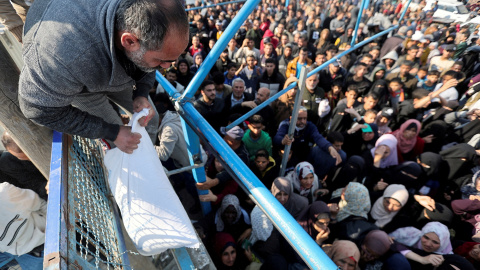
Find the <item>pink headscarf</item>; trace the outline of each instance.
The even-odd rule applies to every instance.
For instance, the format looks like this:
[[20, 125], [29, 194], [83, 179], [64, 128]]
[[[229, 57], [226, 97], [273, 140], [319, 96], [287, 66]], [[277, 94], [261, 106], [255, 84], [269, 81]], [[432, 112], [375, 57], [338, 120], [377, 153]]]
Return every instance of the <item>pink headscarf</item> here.
[[[418, 120], [412, 119], [410, 119], [403, 123], [400, 128], [392, 133], [397, 139], [398, 141], [398, 151], [399, 151], [404, 154], [410, 152], [415, 146], [417, 142], [417, 136], [419, 135], [421, 128], [421, 124]], [[415, 124], [417, 128], [416, 135], [412, 138], [408, 140], [404, 137], [403, 136], [403, 132], [413, 123]]]

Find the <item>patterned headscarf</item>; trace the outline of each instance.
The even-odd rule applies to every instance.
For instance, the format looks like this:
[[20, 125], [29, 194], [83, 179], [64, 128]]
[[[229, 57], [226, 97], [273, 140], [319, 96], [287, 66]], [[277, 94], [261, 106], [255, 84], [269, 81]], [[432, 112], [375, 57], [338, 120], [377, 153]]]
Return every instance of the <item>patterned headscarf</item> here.
[[[314, 169], [312, 165], [308, 162], [300, 162], [300, 163], [296, 165], [295, 170], [289, 173], [287, 177], [291, 180], [292, 183], [295, 190], [299, 191], [300, 195], [305, 196], [312, 190], [317, 190], [318, 188], [318, 178], [314, 171]], [[311, 188], [307, 189], [303, 189], [301, 186], [301, 179], [305, 178], [308, 174], [312, 173], [314, 177], [314, 180]]]
[[242, 215], [246, 224], [250, 224], [250, 220], [247, 212], [242, 208], [241, 207], [238, 199], [235, 195], [229, 194], [223, 198], [221, 205], [221, 207], [217, 210], [215, 220], [217, 231], [220, 232], [224, 230], [225, 225], [223, 220], [221, 216], [224, 212], [229, 206], [233, 206], [235, 209], [237, 213], [236, 220], [232, 223], [237, 223], [240, 219]]
[[347, 185], [344, 195], [344, 199], [341, 200], [339, 204], [340, 209], [337, 218], [339, 222], [351, 216], [356, 216], [363, 217], [368, 220], [368, 214], [371, 208], [371, 204], [368, 189], [363, 185], [356, 182], [352, 182]]
[[266, 241], [270, 236], [273, 230], [273, 225], [272, 223], [265, 213], [257, 206], [255, 206], [252, 211], [251, 213], [252, 229], [252, 234], [249, 240], [252, 244], [253, 245], [256, 241], [260, 240], [261, 241]]

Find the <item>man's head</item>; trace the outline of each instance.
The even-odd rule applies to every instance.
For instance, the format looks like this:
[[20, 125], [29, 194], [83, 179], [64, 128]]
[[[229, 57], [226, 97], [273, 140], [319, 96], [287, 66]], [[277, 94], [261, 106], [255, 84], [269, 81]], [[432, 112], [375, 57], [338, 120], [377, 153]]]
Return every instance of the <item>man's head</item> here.
[[368, 54], [363, 55], [361, 60], [360, 61], [360, 62], [365, 64], [368, 67], [366, 68], [370, 67], [373, 62], [372, 56], [371, 55], [367, 53]]
[[248, 127], [251, 133], [253, 133], [254, 137], [258, 138], [261, 134], [261, 133], [265, 126], [264, 125], [263, 121], [264, 121], [261, 115], [252, 115], [254, 116], [250, 117]]
[[403, 84], [400, 78], [396, 77], [396, 78], [391, 79], [388, 85], [389, 91], [393, 93], [394, 93], [402, 89], [403, 85]]
[[347, 106], [350, 107], [354, 104], [358, 95], [358, 87], [354, 84], [350, 84], [352, 85], [349, 85], [345, 94], [345, 96], [347, 99]]
[[287, 44], [284, 49], [283, 53], [284, 57], [288, 57], [287, 58], [291, 56], [292, 54], [292, 48], [291, 44], [287, 43]]
[[241, 99], [245, 90], [245, 82], [244, 80], [240, 78], [237, 78], [232, 81], [232, 93], [235, 99]]
[[300, 106], [297, 119], [296, 126], [298, 128], [302, 129], [306, 127], [307, 123], [307, 108], [302, 106]]
[[256, 98], [257, 105], [258, 104], [260, 104], [267, 100], [269, 97], [270, 99], [270, 89], [263, 87], [257, 91]]
[[450, 70], [446, 72], [445, 73], [442, 78], [442, 82], [444, 83], [450, 80], [455, 79], [458, 77], [458, 73], [456, 71]]
[[301, 47], [306, 47], [308, 44], [308, 38], [306, 34], [303, 34], [302, 36], [301, 34], [298, 40], [298, 46]]
[[419, 48], [417, 45], [415, 45], [411, 46], [407, 51], [407, 54], [410, 59], [415, 59], [417, 54], [418, 54]]
[[400, 74], [401, 76], [405, 76], [408, 75], [413, 66], [413, 62], [408, 60], [405, 60], [400, 66]]
[[30, 160], [27, 156], [20, 148], [16, 143], [8, 132], [4, 132], [1, 139], [3, 145], [6, 150], [11, 154], [20, 160], [26, 160], [24, 161]]
[[188, 45], [189, 35], [189, 29], [188, 20], [183, 6], [181, 2], [177, 0], [167, 0], [163, 1], [147, 0], [123, 0], [117, 9], [115, 19], [116, 43], [125, 53], [128, 58], [137, 66], [145, 72], [151, 72], [161, 67], [168, 68], [178, 57]]
[[270, 55], [272, 54], [274, 50], [273, 45], [272, 43], [267, 43], [265, 44], [264, 45], [264, 54], [266, 55]]
[[276, 60], [272, 58], [269, 58], [265, 60], [265, 69], [268, 75], [271, 76], [274, 74], [276, 66]]
[[256, 58], [254, 54], [249, 54], [246, 58], [246, 62], [248, 67], [252, 70], [255, 65]]
[[456, 61], [452, 67], [451, 66], [451, 70], [452, 70], [456, 72], [461, 72], [464, 65], [462, 61]]
[[311, 76], [306, 79], [306, 87], [308, 91], [313, 92], [317, 86], [319, 82], [319, 73], [317, 73]]
[[365, 110], [370, 110], [374, 109], [377, 104], [379, 99], [377, 95], [371, 92], [369, 92], [364, 99], [364, 106], [363, 106]]
[[177, 72], [175, 68], [173, 67], [171, 67], [166, 70], [166, 76], [165, 76], [167, 80], [171, 83], [175, 82], [177, 79]]
[[235, 150], [239, 147], [240, 147], [242, 143], [242, 139], [244, 135], [244, 131], [238, 126], [236, 126], [234, 127], [225, 133], [224, 140], [233, 150]]
[[355, 75], [357, 78], [361, 78], [367, 74], [368, 68], [366, 64], [361, 62], [356, 66], [355, 71]]
[[[422, 88], [418, 88], [412, 92], [412, 93], [413, 102], [414, 104], [423, 98], [429, 95], [430, 92], [427, 90]], [[428, 107], [430, 104], [430, 102], [426, 102], [423, 107], [424, 108]]]
[[300, 49], [298, 61], [301, 63], [303, 63], [307, 61], [308, 53], [308, 51], [306, 47], [303, 47]]
[[322, 51], [317, 51], [315, 59], [315, 63], [318, 65], [321, 65], [327, 61], [326, 56], [326, 54]]
[[440, 72], [437, 70], [432, 70], [427, 73], [427, 81], [428, 81], [432, 84], [433, 84], [437, 83], [440, 75]]
[[209, 102], [215, 100], [216, 96], [216, 89], [213, 81], [209, 80], [205, 80], [200, 87], [201, 93], [205, 102]]
[[336, 131], [331, 131], [333, 132], [329, 132], [326, 139], [330, 142], [337, 152], [340, 151], [343, 145], [344, 141], [344, 137], [341, 133]]
[[231, 76], [229, 77], [234, 77], [237, 70], [237, 67], [235, 63], [229, 63], [227, 66], [227, 75]]
[[449, 44], [445, 46], [443, 52], [443, 56], [446, 58], [451, 58], [453, 57], [456, 50], [456, 48], [454, 44]]

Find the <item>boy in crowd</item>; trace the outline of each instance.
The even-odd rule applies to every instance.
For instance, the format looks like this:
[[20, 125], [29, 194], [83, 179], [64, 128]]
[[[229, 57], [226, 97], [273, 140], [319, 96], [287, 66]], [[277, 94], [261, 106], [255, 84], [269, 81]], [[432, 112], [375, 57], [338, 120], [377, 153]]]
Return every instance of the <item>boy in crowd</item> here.
[[265, 126], [263, 121], [264, 121], [261, 115], [254, 115], [249, 119], [249, 123], [247, 124], [248, 128], [243, 137], [242, 140], [249, 154], [250, 160], [252, 163], [258, 150], [263, 149], [267, 150], [271, 157], [272, 154], [272, 140], [268, 133], [264, 131]]
[[426, 80], [417, 84], [417, 86], [432, 92], [435, 90], [439, 78], [440, 72], [437, 70], [432, 70], [427, 73], [427, 75]]

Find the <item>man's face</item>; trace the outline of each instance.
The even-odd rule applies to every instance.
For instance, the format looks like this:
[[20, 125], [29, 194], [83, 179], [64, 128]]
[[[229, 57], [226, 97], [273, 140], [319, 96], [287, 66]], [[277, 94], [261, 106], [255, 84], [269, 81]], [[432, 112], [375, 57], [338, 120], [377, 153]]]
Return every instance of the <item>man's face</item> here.
[[363, 66], [358, 66], [356, 70], [356, 76], [358, 77], [362, 77], [366, 74], [367, 70], [367, 68]]
[[308, 90], [313, 90], [317, 87], [319, 80], [318, 75], [316, 74], [311, 76], [306, 79], [306, 86]]
[[270, 55], [273, 51], [273, 46], [269, 45], [264, 47], [264, 51], [265, 55]]
[[255, 58], [253, 57], [247, 57], [247, 60], [246, 60], [248, 67], [253, 68], [255, 64]]
[[461, 72], [462, 66], [458, 64], [454, 64], [451, 69], [452, 70], [457, 72]]
[[285, 47], [284, 52], [284, 56], [286, 57], [290, 57], [292, 53], [292, 49], [288, 47]]
[[235, 83], [232, 88], [233, 96], [238, 99], [242, 98], [244, 92], [244, 88], [245, 88], [243, 83], [241, 82], [235, 82]]
[[307, 122], [307, 112], [305, 111], [300, 111], [298, 114], [298, 116], [296, 126], [299, 128], [304, 128], [306, 126]]
[[394, 64], [395, 60], [387, 58], [387, 59], [384, 60], [386, 65], [390, 67], [391, 66]]
[[371, 97], [366, 97], [364, 100], [364, 108], [365, 110], [369, 110], [373, 109], [376, 105], [378, 101]]
[[352, 100], [354, 103], [357, 97], [357, 93], [354, 91], [347, 91], [345, 95], [347, 99], [347, 103], [350, 103]]
[[336, 142], [332, 143], [332, 145], [337, 152], [338, 152], [342, 149], [343, 143], [343, 142], [334, 141]]
[[237, 70], [237, 69], [236, 67], [232, 67], [228, 70], [228, 74], [230, 77], [234, 77]]
[[248, 40], [248, 47], [251, 49], [253, 49], [255, 45], [255, 44], [254, 40], [250, 39], [252, 40]]
[[401, 65], [400, 68], [400, 74], [403, 76], [405, 76], [410, 72], [411, 68], [410, 66], [406, 65]]
[[236, 41], [235, 39], [231, 39], [229, 42], [229, 44], [228, 44], [230, 48], [232, 48], [236, 47], [237, 42]]
[[265, 67], [268, 74], [273, 74], [275, 68], [275, 64], [271, 63], [267, 63]]
[[315, 59], [315, 62], [319, 65], [320, 65], [326, 62], [326, 56], [323, 54], [318, 54]]
[[283, 24], [279, 24], [277, 27], [277, 34], [280, 34], [278, 35], [282, 34], [285, 28]]
[[257, 137], [260, 136], [262, 131], [264, 127], [264, 125], [260, 123], [256, 123], [258, 124], [248, 124], [249, 131], [250, 130], [253, 134], [253, 135]]
[[286, 44], [288, 43], [288, 37], [283, 35], [282, 35], [281, 39], [281, 43], [285, 45]]
[[410, 58], [414, 59], [416, 56], [418, 52], [418, 49], [409, 49], [407, 53]]
[[177, 78], [176, 73], [172, 72], [167, 72], [166, 75], [166, 79], [171, 83], [173, 83]]
[[188, 69], [188, 67], [186, 63], [180, 63], [179, 66], [179, 71], [183, 74], [187, 73]]
[[192, 43], [196, 48], [199, 44], [199, 38], [196, 36], [195, 35], [192, 39]]
[[300, 51], [299, 56], [299, 61], [304, 62], [306, 61], [308, 54], [306, 51]]
[[145, 72], [152, 72], [160, 68], [166, 68], [170, 67], [172, 63], [178, 58], [188, 44], [188, 30], [183, 38], [178, 38], [178, 31], [170, 30], [165, 37], [165, 41], [160, 49], [156, 50], [148, 50], [143, 46], [139, 44], [136, 49], [125, 50], [126, 55], [129, 60], [133, 62], [138, 68]]
[[301, 47], [306, 47], [307, 45], [306, 39], [305, 39], [302, 37], [301, 36], [298, 40], [298, 46]]
[[361, 62], [367, 65], [368, 68], [372, 63], [372, 59], [368, 57], [364, 57]]
[[260, 103], [261, 103], [267, 100], [270, 96], [270, 90], [266, 88], [260, 88], [257, 93], [256, 98]]
[[201, 92], [203, 97], [205, 101], [212, 101], [214, 100], [216, 96], [216, 92], [215, 85], [213, 84], [209, 85], [206, 85], [204, 89]]
[[259, 28], [260, 24], [261, 23], [257, 20], [254, 20], [253, 25], [253, 29], [255, 29], [255, 30]]
[[378, 58], [380, 54], [380, 51], [376, 49], [372, 50], [368, 53], [372, 56], [372, 60], [374, 60]]

